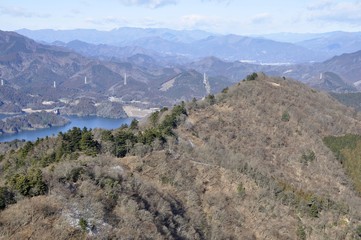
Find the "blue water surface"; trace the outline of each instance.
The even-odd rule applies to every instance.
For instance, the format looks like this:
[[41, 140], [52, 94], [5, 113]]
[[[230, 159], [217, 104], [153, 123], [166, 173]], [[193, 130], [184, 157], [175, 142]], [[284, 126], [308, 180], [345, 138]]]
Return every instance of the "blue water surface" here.
[[[18, 139], [19, 140], [34, 141], [38, 138], [43, 138], [47, 136], [57, 136], [59, 132], [65, 132], [74, 127], [78, 127], [81, 128], [85, 127], [89, 129], [100, 128], [109, 130], [118, 128], [122, 125], [125, 124], [129, 125], [133, 118], [114, 119], [98, 117], [81, 117], [71, 116], [67, 118], [72, 122], [62, 127], [56, 127], [27, 131], [23, 131], [18, 133], [12, 134], [6, 134], [0, 135], [0, 142], [7, 142]], [[6, 117], [6, 115], [0, 115], [0, 119]]]

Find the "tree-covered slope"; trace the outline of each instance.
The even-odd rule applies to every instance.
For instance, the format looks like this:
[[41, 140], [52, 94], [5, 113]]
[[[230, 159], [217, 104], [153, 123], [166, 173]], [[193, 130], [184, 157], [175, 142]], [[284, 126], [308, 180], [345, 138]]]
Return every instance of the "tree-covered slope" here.
[[1, 175], [0, 180], [0, 234], [7, 239], [36, 238], [79, 239], [83, 238], [96, 239], [311, 239], [358, 239], [361, 234], [361, 198], [346, 167], [323, 142], [326, 136], [342, 136], [349, 133], [361, 134], [360, 117], [358, 113], [342, 105], [326, 94], [317, 92], [299, 83], [281, 78], [270, 78], [261, 74], [253, 74], [245, 80], [215, 96], [211, 95], [204, 99], [179, 105], [170, 110], [164, 109], [151, 115], [148, 120], [140, 124], [134, 121], [130, 126], [111, 131], [100, 130], [74, 129], [57, 137], [24, 144], [22, 148], [3, 152], [0, 158]]

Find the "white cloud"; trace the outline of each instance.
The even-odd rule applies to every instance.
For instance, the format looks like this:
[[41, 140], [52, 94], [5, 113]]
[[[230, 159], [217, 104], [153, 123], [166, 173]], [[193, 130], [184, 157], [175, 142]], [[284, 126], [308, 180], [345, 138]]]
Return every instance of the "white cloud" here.
[[229, 4], [233, 1], [235, 0], [200, 0], [203, 2], [211, 2], [226, 3], [228, 5]]
[[190, 14], [192, 15], [186, 15], [181, 17], [180, 22], [181, 26], [184, 28], [188, 29], [192, 29], [208, 27], [213, 26], [213, 27], [217, 25], [219, 21], [219, 19], [215, 17], [206, 16], [202, 15], [194, 14]]
[[316, 6], [308, 8], [309, 12], [308, 16], [308, 20], [313, 21], [322, 20], [320, 21], [330, 22], [345, 23], [353, 25], [361, 25], [361, 2], [359, 1], [340, 2], [332, 1], [324, 1], [325, 5], [319, 5], [319, 7]]
[[86, 19], [86, 22], [96, 25], [103, 26], [107, 26], [118, 27], [121, 25], [125, 25], [128, 23], [126, 19], [110, 16], [109, 16], [99, 19], [90, 18]]
[[6, 7], [0, 6], [0, 13], [3, 15], [8, 15], [14, 17], [35, 18], [33, 17], [40, 18], [48, 18], [51, 16], [48, 14], [42, 14], [31, 12], [21, 7], [14, 6], [10, 7]]
[[307, 6], [307, 9], [312, 11], [313, 10], [322, 10], [331, 6], [334, 4], [334, 1], [330, 0], [319, 0]]
[[122, 4], [130, 6], [144, 6], [150, 8], [157, 8], [162, 7], [168, 5], [176, 4], [179, 1], [177, 0], [119, 0]]
[[250, 18], [249, 22], [251, 23], [249, 24], [262, 24], [270, 22], [272, 19], [272, 15], [269, 13], [260, 13], [258, 14], [257, 14]]
[[[123, 4], [129, 6], [144, 6], [150, 8], [157, 8], [162, 7], [168, 5], [174, 5], [180, 2], [182, 0], [118, 0]], [[235, 0], [199, 0], [202, 2], [213, 2], [229, 4]]]
[[217, 33], [227, 34], [232, 33], [236, 33], [238, 29], [242, 28], [242, 23], [237, 19], [231, 17], [225, 18], [213, 15], [208, 15], [193, 14], [187, 15], [181, 17], [175, 21], [172, 25], [177, 29], [200, 30], [202, 30]]

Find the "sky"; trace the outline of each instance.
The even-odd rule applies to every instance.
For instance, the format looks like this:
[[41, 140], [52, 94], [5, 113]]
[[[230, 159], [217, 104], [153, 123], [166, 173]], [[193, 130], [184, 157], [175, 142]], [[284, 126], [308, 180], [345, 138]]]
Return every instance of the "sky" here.
[[336, 31], [361, 31], [361, 0], [231, 0], [92, 0], [64, 0], [60, 1], [38, 0], [0, 0], [0, 29], [10, 31], [26, 28], [31, 29], [86, 29], [109, 30], [122, 27], [161, 28], [170, 28], [180, 30], [198, 29], [220, 34], [264, 34], [284, 32], [301, 33], [308, 33]]

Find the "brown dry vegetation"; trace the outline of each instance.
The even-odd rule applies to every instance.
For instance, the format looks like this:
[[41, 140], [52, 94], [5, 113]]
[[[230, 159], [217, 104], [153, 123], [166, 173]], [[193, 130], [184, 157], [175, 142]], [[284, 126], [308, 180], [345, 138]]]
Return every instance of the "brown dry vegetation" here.
[[[188, 117], [182, 117], [182, 122], [175, 131], [175, 137], [169, 137], [164, 144], [158, 142], [146, 147], [138, 142], [125, 158], [115, 158], [109, 152], [109, 143], [101, 142], [103, 152], [94, 157], [81, 155], [76, 161], [70, 157], [42, 168], [43, 178], [48, 187], [46, 195], [29, 198], [17, 196], [17, 203], [7, 206], [0, 214], [0, 235], [4, 239], [207, 239], [358, 239], [361, 222], [361, 199], [341, 164], [323, 142], [323, 138], [330, 135], [361, 134], [360, 116], [357, 112], [340, 104], [327, 95], [313, 90], [297, 82], [259, 75], [256, 80], [244, 81], [216, 96], [187, 104]], [[51, 139], [40, 144], [33, 150], [38, 156], [43, 151], [48, 151], [59, 143]], [[8, 154], [0, 163], [3, 170]]]

